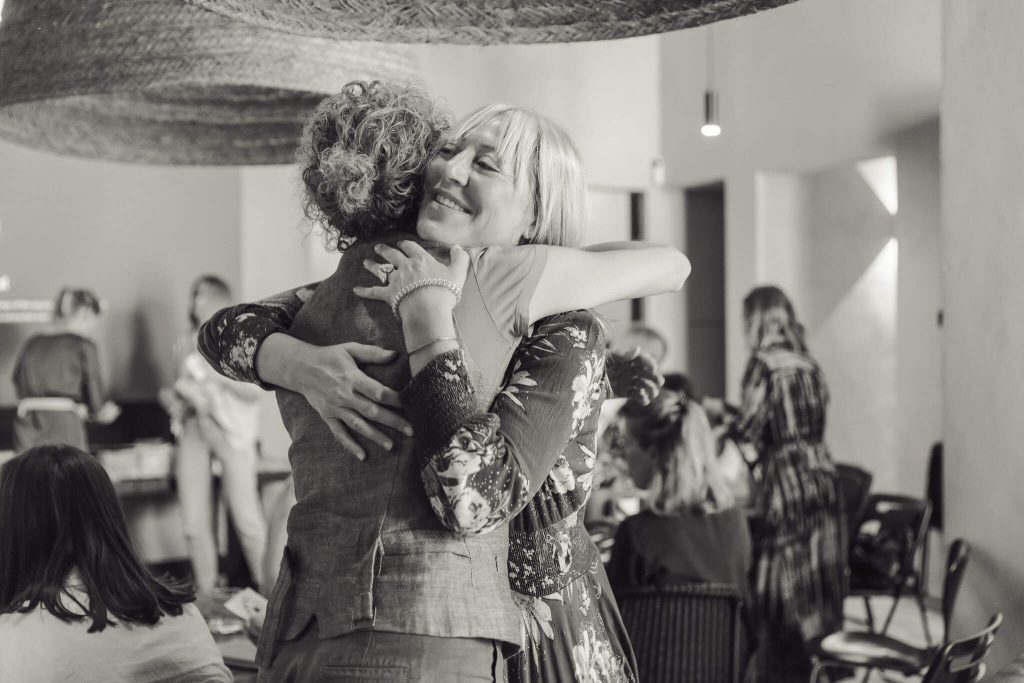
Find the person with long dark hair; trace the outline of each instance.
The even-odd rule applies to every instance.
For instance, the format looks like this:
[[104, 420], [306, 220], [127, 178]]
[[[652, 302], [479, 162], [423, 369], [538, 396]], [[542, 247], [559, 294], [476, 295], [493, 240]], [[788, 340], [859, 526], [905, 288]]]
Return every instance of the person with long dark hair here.
[[32, 448], [2, 465], [0, 474], [0, 680], [13, 682], [60, 683], [175, 681], [179, 683], [231, 681], [231, 677], [189, 592], [156, 579], [143, 565], [129, 537], [126, 522], [111, 481], [97, 458], [68, 445], [48, 445]]
[[771, 682], [807, 681], [811, 668], [806, 642], [841, 628], [846, 558], [845, 524], [839, 498], [836, 469], [824, 439], [829, 394], [823, 371], [808, 351], [803, 328], [788, 297], [776, 286], [764, 286], [753, 289], [744, 300], [745, 330], [751, 355], [744, 373], [741, 410], [730, 428], [731, 435], [755, 445], [757, 455], [752, 503], [752, 533], [754, 544], [754, 603], [759, 631], [756, 680]]

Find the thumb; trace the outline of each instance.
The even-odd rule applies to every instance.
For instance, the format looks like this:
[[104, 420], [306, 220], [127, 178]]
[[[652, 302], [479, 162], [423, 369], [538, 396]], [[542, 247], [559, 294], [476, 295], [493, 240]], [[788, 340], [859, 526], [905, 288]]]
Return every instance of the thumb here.
[[364, 363], [379, 364], [388, 363], [396, 357], [396, 352], [378, 346], [358, 343], [356, 342], [349, 342], [341, 345], [355, 361]]

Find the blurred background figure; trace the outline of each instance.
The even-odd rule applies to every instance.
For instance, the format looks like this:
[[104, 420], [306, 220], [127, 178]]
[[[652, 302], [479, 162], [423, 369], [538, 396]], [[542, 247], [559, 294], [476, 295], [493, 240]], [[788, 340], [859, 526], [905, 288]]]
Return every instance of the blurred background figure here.
[[18, 403], [13, 432], [14, 451], [19, 452], [43, 443], [64, 443], [88, 451], [85, 421], [89, 419], [102, 424], [113, 422], [120, 413], [119, 407], [106, 399], [96, 345], [92, 338], [103, 307], [94, 293], [86, 289], [63, 288], [55, 300], [53, 331], [33, 336], [25, 342], [16, 361], [13, 377]]
[[257, 480], [260, 388], [254, 385], [232, 381], [214, 372], [196, 351], [196, 334], [200, 325], [215, 312], [231, 303], [230, 288], [221, 278], [206, 274], [197, 279], [192, 288], [189, 312], [191, 330], [175, 345], [178, 375], [172, 387], [161, 389], [160, 401], [171, 416], [172, 430], [177, 440], [175, 476], [196, 589], [203, 594], [212, 591], [218, 585], [218, 553], [214, 532], [212, 460], [217, 459], [221, 474], [221, 493], [236, 531], [251, 577], [258, 587], [263, 587], [267, 532], [258, 492]]
[[751, 443], [756, 450], [755, 481], [750, 510], [754, 552], [754, 603], [759, 631], [756, 681], [808, 681], [811, 663], [804, 644], [813, 639], [842, 628], [846, 537], [835, 466], [823, 439], [829, 395], [822, 370], [808, 352], [802, 327], [788, 298], [778, 287], [766, 286], [753, 289], [744, 300], [745, 331], [751, 355], [744, 374], [741, 407], [737, 413], [722, 411], [731, 437]]
[[663, 364], [668, 350], [667, 341], [663, 335], [652, 327], [640, 322], [633, 322], [624, 333], [612, 340], [611, 350], [622, 353], [628, 352], [638, 348], [652, 358], [659, 367]]
[[[610, 582], [616, 587], [701, 582], [733, 584], [746, 594], [752, 551], [746, 516], [736, 492], [719, 467], [716, 440], [701, 405], [684, 391], [665, 389], [646, 407], [630, 400], [623, 408], [623, 452], [632, 481], [641, 491], [641, 512], [623, 521], [617, 530], [608, 569]], [[687, 387], [686, 377], [678, 376], [665, 381], [675, 387]]]
[[110, 479], [97, 458], [68, 445], [48, 445], [30, 449], [0, 467], [0, 617], [0, 680], [44, 683], [130, 681], [165, 681], [218, 683], [232, 680], [191, 592], [155, 579], [142, 563], [128, 535], [125, 517]]

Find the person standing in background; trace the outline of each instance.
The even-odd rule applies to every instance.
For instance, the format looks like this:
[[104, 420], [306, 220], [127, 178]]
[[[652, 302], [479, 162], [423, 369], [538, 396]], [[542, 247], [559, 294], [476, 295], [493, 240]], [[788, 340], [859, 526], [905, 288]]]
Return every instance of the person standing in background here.
[[17, 454], [31, 447], [47, 443], [63, 443], [88, 451], [85, 421], [89, 419], [103, 425], [112, 422], [120, 415], [120, 407], [106, 399], [96, 345], [92, 338], [101, 310], [100, 302], [94, 293], [86, 289], [63, 288], [58, 295], [55, 304], [55, 331], [32, 336], [23, 346], [15, 365], [13, 381], [19, 401], [13, 429], [14, 450]]
[[750, 526], [754, 544], [754, 603], [758, 626], [757, 680], [769, 683], [807, 681], [812, 667], [805, 643], [842, 628], [846, 557], [846, 530], [835, 467], [823, 437], [829, 394], [822, 369], [807, 351], [803, 326], [798, 322], [792, 303], [778, 287], [768, 286], [754, 288], [744, 300], [745, 330], [751, 355], [744, 373], [741, 410], [728, 429], [729, 436], [753, 444], [757, 452]]
[[171, 417], [172, 429], [178, 444], [175, 473], [187, 544], [191, 559], [196, 590], [203, 594], [213, 590], [218, 582], [218, 556], [213, 530], [211, 459], [215, 457], [221, 466], [221, 490], [253, 581], [263, 590], [267, 530], [258, 493], [257, 474], [260, 388], [230, 380], [212, 371], [196, 351], [196, 334], [199, 326], [217, 310], [231, 303], [230, 288], [220, 277], [205, 275], [197, 279], [192, 289], [189, 316], [192, 330], [176, 344], [178, 376], [172, 387], [161, 390], [159, 399]]

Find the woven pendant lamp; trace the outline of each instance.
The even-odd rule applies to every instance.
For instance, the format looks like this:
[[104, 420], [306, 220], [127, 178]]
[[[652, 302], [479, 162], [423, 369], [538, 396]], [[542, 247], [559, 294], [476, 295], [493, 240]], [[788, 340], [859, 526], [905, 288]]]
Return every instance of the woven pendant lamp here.
[[400, 82], [417, 81], [416, 61], [408, 48], [286, 35], [232, 20], [177, 0], [5, 0], [0, 28], [0, 136], [27, 145], [60, 153], [122, 161], [161, 164], [233, 165], [291, 163], [305, 117], [324, 95], [336, 92], [349, 80], [378, 78]]
[[543, 43], [605, 40], [646, 35], [694, 27], [787, 4], [795, 0], [404, 0], [185, 0], [191, 3], [255, 25], [305, 36], [332, 37], [337, 39], [416, 43], [494, 44], [501, 43]]

